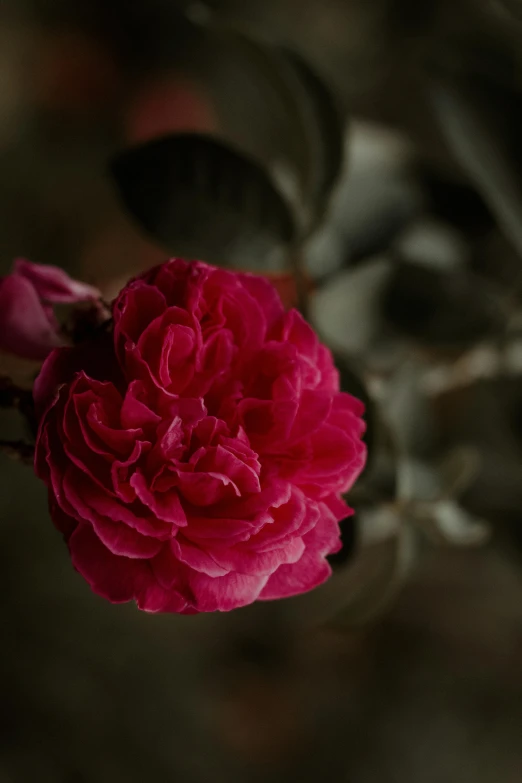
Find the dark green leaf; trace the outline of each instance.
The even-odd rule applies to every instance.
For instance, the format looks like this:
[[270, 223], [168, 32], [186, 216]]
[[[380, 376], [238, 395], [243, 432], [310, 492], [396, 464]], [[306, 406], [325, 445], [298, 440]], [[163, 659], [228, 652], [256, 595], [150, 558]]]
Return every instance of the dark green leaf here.
[[111, 170], [123, 202], [135, 220], [152, 236], [174, 254], [197, 257], [217, 263], [262, 268], [281, 268], [287, 246], [294, 240], [295, 228], [289, 207], [268, 176], [256, 162], [214, 138], [195, 134], [174, 134], [124, 152], [113, 161]]

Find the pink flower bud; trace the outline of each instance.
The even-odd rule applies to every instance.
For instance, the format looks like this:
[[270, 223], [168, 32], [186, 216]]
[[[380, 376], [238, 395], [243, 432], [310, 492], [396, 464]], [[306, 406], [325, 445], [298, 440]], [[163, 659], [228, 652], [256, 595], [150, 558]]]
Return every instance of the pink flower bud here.
[[100, 295], [97, 289], [72, 279], [62, 270], [56, 267], [34, 264], [19, 258], [14, 264], [12, 273], [0, 280], [0, 350], [31, 360], [43, 360], [55, 348], [63, 343], [60, 328], [54, 316], [52, 305], [56, 303], [73, 303], [98, 299]]

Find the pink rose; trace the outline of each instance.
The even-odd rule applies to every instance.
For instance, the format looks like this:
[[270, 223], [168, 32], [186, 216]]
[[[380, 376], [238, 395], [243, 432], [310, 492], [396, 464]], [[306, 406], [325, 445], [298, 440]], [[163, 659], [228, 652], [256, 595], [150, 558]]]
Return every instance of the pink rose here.
[[330, 352], [296, 311], [285, 311], [271, 284], [260, 278], [175, 259], [128, 283], [113, 305], [114, 330], [76, 347], [56, 349], [46, 361], [35, 386], [35, 400], [40, 416], [35, 468], [48, 487], [52, 519], [67, 540], [73, 564], [97, 593], [116, 603], [134, 600], [142, 610], [190, 613], [233, 609], [260, 599], [280, 598], [305, 592], [324, 582], [331, 572], [326, 557], [340, 548], [339, 521], [352, 513], [340, 495], [350, 489], [365, 463], [363, 404], [341, 391]]
[[0, 350], [31, 360], [42, 360], [55, 348], [63, 343], [59, 325], [53, 313], [52, 304], [64, 304], [96, 299], [101, 295], [95, 288], [72, 279], [62, 270], [56, 267], [33, 264], [21, 258], [14, 262], [12, 274], [0, 280]]

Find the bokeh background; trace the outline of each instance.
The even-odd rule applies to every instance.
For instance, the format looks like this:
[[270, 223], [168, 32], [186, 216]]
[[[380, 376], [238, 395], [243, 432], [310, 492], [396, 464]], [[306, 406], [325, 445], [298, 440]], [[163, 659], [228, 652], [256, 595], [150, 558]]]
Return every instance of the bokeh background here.
[[[521, 6], [514, 0], [214, 0], [208, 4], [155, 0], [3, 0], [0, 9], [0, 262], [3, 275], [17, 256], [57, 265], [101, 287], [109, 298], [129, 276], [165, 258], [166, 249], [143, 231], [123, 207], [109, 172], [109, 161], [127, 147], [168, 132], [225, 132], [247, 144], [253, 132], [250, 109], [264, 92], [253, 74], [201, 47], [196, 30], [210, 19], [239, 26], [267, 45], [286, 46], [301, 55], [329, 87], [343, 114], [344, 165], [325, 216], [301, 255], [312, 320], [347, 368], [364, 380], [373, 414], [372, 472], [354, 498], [358, 533], [348, 529], [346, 548], [331, 583], [308, 596], [210, 617], [146, 616], [131, 606], [112, 606], [95, 596], [75, 573], [46, 512], [45, 492], [27, 467], [0, 457], [0, 560], [2, 640], [0, 662], [0, 783], [106, 783], [333, 780], [342, 783], [517, 783], [522, 780], [522, 558], [522, 372], [520, 243], [522, 176], [519, 151], [520, 101]], [[379, 581], [386, 542], [415, 517], [406, 579], [385, 612], [369, 623], [331, 623], [331, 613], [351, 603], [356, 587]], [[462, 116], [452, 103], [444, 125], [433, 101], [432, 79], [440, 74], [464, 75], [483, 88], [481, 111]], [[256, 137], [267, 156], [284, 144], [269, 124]], [[27, 379], [33, 369], [2, 358], [2, 370]], [[17, 429], [10, 413], [0, 412], [3, 438]], [[453, 118], [461, 119], [459, 145], [445, 131]], [[361, 547], [363, 527], [378, 549]], [[436, 501], [436, 513], [420, 511]], [[490, 107], [498, 124], [487, 122]]]

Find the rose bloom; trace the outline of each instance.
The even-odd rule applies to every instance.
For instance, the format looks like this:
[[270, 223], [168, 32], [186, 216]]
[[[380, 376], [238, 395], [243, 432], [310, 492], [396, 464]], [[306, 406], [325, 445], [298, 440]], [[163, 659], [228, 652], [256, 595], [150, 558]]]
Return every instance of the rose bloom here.
[[52, 519], [67, 541], [73, 564], [97, 593], [115, 603], [135, 600], [141, 610], [189, 613], [232, 610], [257, 600], [283, 598], [310, 590], [325, 581], [332, 572], [326, 558], [340, 548], [339, 521], [352, 513], [342, 498], [362, 470], [365, 460], [363, 405], [355, 398], [339, 391], [339, 379], [330, 354], [296, 310], [285, 311], [272, 285], [262, 278], [175, 259], [128, 283], [113, 304], [113, 328], [73, 348], [58, 348], [47, 358], [35, 386], [35, 400], [40, 421], [35, 460], [36, 471], [48, 487]]
[[64, 343], [59, 324], [54, 315], [53, 304], [73, 304], [88, 300], [95, 301], [100, 297], [100, 292], [91, 286], [72, 279], [62, 270], [57, 267], [34, 264], [24, 259], [17, 259], [10, 274], [0, 280], [0, 350], [28, 360], [43, 360], [56, 347]]

